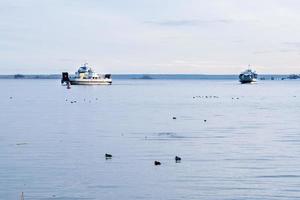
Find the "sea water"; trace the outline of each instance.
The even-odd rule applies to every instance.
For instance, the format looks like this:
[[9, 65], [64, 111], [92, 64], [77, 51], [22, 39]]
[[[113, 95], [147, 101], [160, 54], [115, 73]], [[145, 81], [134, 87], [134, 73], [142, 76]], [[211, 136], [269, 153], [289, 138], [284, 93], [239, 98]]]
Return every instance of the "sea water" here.
[[[112, 86], [72, 86], [70, 90], [60, 85], [60, 80], [1, 80], [0, 102], [0, 200], [17, 200], [23, 191], [25, 200], [110, 200], [161, 199], [165, 200], [194, 199], [210, 200], [237, 199], [300, 199], [300, 81], [260, 81], [255, 84], [242, 85], [233, 80], [115, 80]], [[112, 159], [104, 159], [105, 152], [113, 155]], [[175, 163], [174, 156], [182, 157], [181, 163]], [[161, 161], [161, 166], [154, 166], [154, 160]]]

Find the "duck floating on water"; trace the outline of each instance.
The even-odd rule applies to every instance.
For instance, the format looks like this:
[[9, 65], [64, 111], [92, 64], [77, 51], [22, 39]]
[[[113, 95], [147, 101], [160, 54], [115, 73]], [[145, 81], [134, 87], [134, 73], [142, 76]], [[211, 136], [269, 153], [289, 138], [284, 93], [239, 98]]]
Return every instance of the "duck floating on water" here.
[[112, 157], [112, 155], [111, 154], [107, 154], [106, 152], [105, 157], [107, 159], [111, 159]]
[[177, 156], [175, 156], [175, 162], [177, 163], [181, 162], [181, 157]]
[[154, 161], [154, 165], [157, 165], [155, 166], [160, 165], [161, 165], [161, 162], [157, 161]]

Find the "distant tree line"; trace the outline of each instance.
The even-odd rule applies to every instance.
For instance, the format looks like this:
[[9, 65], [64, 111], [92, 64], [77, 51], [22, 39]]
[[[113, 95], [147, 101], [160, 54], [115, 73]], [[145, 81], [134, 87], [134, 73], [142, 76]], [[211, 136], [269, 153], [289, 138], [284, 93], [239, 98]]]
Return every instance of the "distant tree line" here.
[[294, 74], [289, 75], [287, 78], [290, 79], [299, 79], [300, 77], [300, 75]]
[[25, 78], [25, 76], [21, 74], [15, 74], [14, 77], [16, 79], [21, 79]]

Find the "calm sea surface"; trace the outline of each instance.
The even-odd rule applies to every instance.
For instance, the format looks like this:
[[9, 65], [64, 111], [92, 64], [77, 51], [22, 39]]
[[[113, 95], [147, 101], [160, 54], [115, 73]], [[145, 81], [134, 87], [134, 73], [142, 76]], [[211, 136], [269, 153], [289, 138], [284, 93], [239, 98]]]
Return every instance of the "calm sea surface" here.
[[[69, 90], [60, 85], [60, 80], [0, 80], [1, 89], [0, 98], [0, 200], [19, 200], [20, 193], [24, 192], [25, 200], [116, 200], [159, 199], [163, 200], [192, 199], [211, 200], [252, 199], [300, 199], [300, 81], [261, 81], [257, 84], [241, 85], [236, 81], [182, 80], [116, 80], [112, 86], [74, 86]], [[105, 152], [112, 154], [113, 158], [107, 161], [104, 156]], [[176, 154], [182, 158], [181, 163], [174, 163]], [[154, 166], [154, 160], [160, 161], [162, 166]]]

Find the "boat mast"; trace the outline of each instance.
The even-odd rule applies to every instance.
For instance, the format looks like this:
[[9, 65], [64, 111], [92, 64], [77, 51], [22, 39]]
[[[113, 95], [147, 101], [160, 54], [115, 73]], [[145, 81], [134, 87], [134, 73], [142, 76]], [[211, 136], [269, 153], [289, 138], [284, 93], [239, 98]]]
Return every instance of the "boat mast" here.
[[88, 61], [85, 61], [84, 66], [87, 67], [88, 67]]

